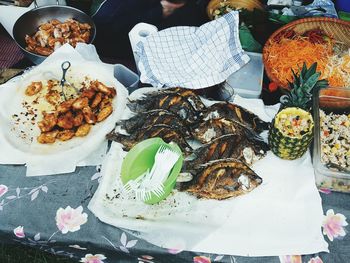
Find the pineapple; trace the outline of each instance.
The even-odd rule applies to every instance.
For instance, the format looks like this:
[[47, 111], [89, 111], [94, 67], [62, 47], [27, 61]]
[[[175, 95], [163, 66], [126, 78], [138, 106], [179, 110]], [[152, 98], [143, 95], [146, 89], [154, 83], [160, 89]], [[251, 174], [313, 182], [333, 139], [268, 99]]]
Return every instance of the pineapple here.
[[289, 82], [290, 93], [282, 100], [281, 108], [275, 117], [271, 125], [268, 138], [270, 147], [274, 154], [283, 159], [293, 160], [299, 158], [306, 152], [313, 137], [313, 130], [314, 124], [312, 116], [309, 111], [311, 110], [312, 92], [315, 89], [319, 89], [328, 86], [328, 82], [325, 80], [319, 80], [321, 73], [317, 72], [316, 73], [317, 63], [315, 63], [308, 69], [305, 63], [298, 75], [292, 70], [294, 79], [293, 82]]

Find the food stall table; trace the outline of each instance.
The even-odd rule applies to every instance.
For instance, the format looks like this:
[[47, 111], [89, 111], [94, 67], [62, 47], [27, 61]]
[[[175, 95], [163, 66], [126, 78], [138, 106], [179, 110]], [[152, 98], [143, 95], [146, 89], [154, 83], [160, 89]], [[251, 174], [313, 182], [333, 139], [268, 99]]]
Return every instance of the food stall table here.
[[[0, 239], [3, 244], [20, 244], [45, 251], [53, 254], [67, 257], [84, 262], [149, 262], [196, 262], [235, 262], [239, 263], [262, 262], [267, 263], [280, 262], [279, 257], [248, 257], [221, 255], [162, 249], [136, 237], [137, 233], [127, 230], [113, 227], [101, 222], [88, 210], [87, 206], [97, 188], [100, 177], [99, 168], [93, 167], [77, 168], [76, 172], [70, 174], [38, 177], [25, 177], [25, 166], [0, 165]], [[325, 262], [343, 263], [348, 261], [350, 254], [349, 248], [350, 244], [350, 235], [340, 238], [336, 238], [332, 241], [325, 237], [329, 244], [330, 253], [323, 253], [305, 256], [299, 261], [295, 258], [284, 258], [282, 262], [309, 262], [310, 259], [318, 256]], [[346, 218], [350, 218], [350, 209], [349, 194], [333, 193], [320, 193], [323, 201], [324, 214], [331, 209], [336, 213], [343, 214]], [[74, 223], [69, 223], [65, 219], [75, 217]], [[93, 259], [97, 261], [87, 261]]]

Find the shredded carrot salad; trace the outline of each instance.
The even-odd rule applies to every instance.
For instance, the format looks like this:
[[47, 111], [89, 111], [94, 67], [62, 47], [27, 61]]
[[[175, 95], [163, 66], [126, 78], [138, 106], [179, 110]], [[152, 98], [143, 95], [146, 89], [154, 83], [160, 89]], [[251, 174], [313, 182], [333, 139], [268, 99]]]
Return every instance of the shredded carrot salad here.
[[291, 38], [282, 37], [278, 41], [272, 40], [266, 48], [267, 54], [267, 64], [271, 69], [272, 73], [284, 86], [288, 86], [288, 81], [293, 81], [292, 69], [296, 72], [302, 68], [304, 61], [309, 68], [314, 62], [317, 62], [317, 71], [321, 71], [321, 78], [328, 79], [330, 86], [337, 87], [343, 87], [350, 86], [350, 55], [349, 51], [346, 55], [340, 56], [334, 52], [334, 41], [329, 39], [323, 43], [312, 43], [308, 37], [296, 35]]

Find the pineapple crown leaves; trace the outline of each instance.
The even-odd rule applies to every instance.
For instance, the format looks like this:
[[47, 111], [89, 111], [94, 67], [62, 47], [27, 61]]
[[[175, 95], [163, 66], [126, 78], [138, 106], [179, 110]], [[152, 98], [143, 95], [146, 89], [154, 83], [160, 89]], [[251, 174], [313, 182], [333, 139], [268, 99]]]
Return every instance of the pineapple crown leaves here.
[[308, 69], [305, 62], [302, 68], [299, 72], [299, 74], [295, 73], [292, 68], [293, 79], [294, 78], [293, 82], [289, 82], [289, 86], [290, 90], [289, 94], [287, 95], [283, 102], [283, 106], [288, 107], [298, 107], [304, 109], [310, 109], [310, 105], [312, 101], [313, 90], [318, 89], [324, 88], [328, 86], [328, 80], [319, 80], [321, 73], [316, 71], [317, 63], [313, 63]]

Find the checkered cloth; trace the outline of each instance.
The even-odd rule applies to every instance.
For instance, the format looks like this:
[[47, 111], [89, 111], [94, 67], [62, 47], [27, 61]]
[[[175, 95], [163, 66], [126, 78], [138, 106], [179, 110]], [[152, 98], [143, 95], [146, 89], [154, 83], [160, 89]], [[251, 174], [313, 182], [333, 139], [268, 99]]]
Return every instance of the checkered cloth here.
[[249, 57], [243, 51], [240, 44], [238, 26], [239, 19], [238, 12], [234, 11], [214, 21], [205, 24], [200, 27], [175, 27], [163, 30], [150, 35], [143, 41], [138, 43], [135, 51], [139, 58], [138, 67], [141, 74], [141, 82], [151, 84], [156, 87], [171, 86], [178, 86], [195, 89], [208, 87], [225, 81], [229, 75], [238, 70], [249, 61]]

